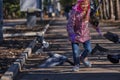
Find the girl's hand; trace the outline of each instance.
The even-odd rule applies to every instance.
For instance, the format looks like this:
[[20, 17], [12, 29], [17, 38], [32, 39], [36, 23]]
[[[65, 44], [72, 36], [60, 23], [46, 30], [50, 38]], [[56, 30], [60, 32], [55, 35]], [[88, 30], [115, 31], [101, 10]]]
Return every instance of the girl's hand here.
[[75, 42], [75, 34], [73, 34], [70, 36], [71, 42]]
[[96, 29], [96, 30], [100, 36], [103, 36], [100, 29], [99, 28], [98, 26]]

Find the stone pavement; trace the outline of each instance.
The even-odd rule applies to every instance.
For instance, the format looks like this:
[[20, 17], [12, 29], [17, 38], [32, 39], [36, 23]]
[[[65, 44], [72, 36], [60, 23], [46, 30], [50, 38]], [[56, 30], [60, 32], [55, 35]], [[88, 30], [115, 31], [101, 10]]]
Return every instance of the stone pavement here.
[[[50, 68], [40, 68], [32, 67], [29, 69], [23, 69], [21, 73], [17, 76], [15, 80], [120, 80], [120, 64], [113, 64], [108, 61], [106, 57], [108, 53], [109, 54], [116, 54], [120, 53], [120, 44], [116, 44], [108, 40], [103, 37], [100, 37], [96, 31], [94, 29], [90, 28], [91, 32], [91, 37], [92, 37], [91, 41], [92, 43], [92, 47], [94, 47], [97, 42], [100, 46], [101, 46], [105, 48], [109, 49], [109, 52], [95, 52], [97, 53], [93, 55], [89, 55], [89, 60], [90, 60], [92, 64], [92, 68], [85, 68], [83, 64], [81, 64], [80, 71], [78, 72], [72, 72], [72, 66], [66, 63], [65, 64], [61, 66], [57, 66]], [[67, 36], [66, 27], [66, 22], [67, 22], [64, 17], [59, 17], [61, 18], [57, 18], [54, 23], [51, 24], [46, 34], [45, 35], [45, 39], [50, 43], [50, 47], [44, 51], [46, 52], [51, 51], [55, 53], [60, 53], [58, 54], [66, 55], [71, 61], [72, 59], [72, 52], [70, 43]], [[104, 23], [100, 23], [100, 27], [103, 34], [107, 32], [107, 31], [111, 31], [117, 33], [120, 37], [120, 30], [119, 25], [115, 25]], [[83, 49], [81, 45], [81, 50]]]

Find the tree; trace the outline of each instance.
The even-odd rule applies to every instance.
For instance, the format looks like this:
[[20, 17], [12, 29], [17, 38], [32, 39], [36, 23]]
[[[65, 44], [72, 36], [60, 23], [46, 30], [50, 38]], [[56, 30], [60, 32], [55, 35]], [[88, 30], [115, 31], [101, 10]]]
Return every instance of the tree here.
[[106, 0], [104, 0], [103, 3], [103, 12], [104, 16], [103, 14], [105, 20], [106, 19], [109, 18], [107, 16], [106, 5], [107, 7], [106, 2]]
[[100, 19], [103, 19], [102, 8], [102, 7], [101, 5], [99, 9], [100, 17], [99, 15]]
[[108, 20], [110, 17], [109, 6], [109, 0], [105, 0], [106, 2], [106, 13]]
[[114, 9], [113, 4], [113, 0], [109, 0], [110, 2], [110, 15], [111, 13], [110, 18], [111, 20], [115, 20]]
[[0, 0], [0, 43], [2, 43], [3, 39], [3, 33], [2, 29], [3, 25], [3, 0]]
[[3, 7], [3, 11], [4, 13], [3, 17], [7, 19], [10, 18], [16, 18], [25, 17], [25, 14], [20, 12], [20, 4], [19, 6], [20, 0], [3, 0], [3, 5], [4, 3]]
[[120, 18], [120, 7], [119, 3], [120, 5], [119, 0], [116, 0], [115, 3], [116, 6], [115, 7], [116, 11], [115, 9], [116, 20], [119, 20]]

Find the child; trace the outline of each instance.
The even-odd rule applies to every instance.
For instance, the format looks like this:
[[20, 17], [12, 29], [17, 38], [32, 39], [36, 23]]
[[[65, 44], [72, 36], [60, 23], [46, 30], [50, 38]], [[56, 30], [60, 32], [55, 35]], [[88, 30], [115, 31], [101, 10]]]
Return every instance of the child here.
[[[75, 66], [74, 66], [72, 70], [75, 71], [79, 71], [80, 63], [81, 60], [86, 67], [91, 67], [91, 63], [88, 61], [87, 57], [90, 52], [91, 54], [92, 48], [91, 50], [91, 45], [90, 38], [91, 40], [89, 29], [88, 27], [90, 15], [90, 4], [89, 0], [78, 0], [76, 4], [72, 9], [70, 13], [70, 14], [67, 25], [67, 30], [69, 38], [71, 42], [73, 54], [73, 58]], [[85, 51], [81, 52], [79, 47], [79, 43], [82, 43], [84, 48], [84, 50]], [[97, 30], [97, 27], [96, 28]]]

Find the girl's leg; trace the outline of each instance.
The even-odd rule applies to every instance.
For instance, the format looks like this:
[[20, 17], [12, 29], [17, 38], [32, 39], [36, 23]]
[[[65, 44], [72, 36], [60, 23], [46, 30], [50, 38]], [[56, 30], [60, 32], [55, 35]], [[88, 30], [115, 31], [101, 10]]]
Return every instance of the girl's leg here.
[[88, 41], [87, 41], [84, 43], [83, 44], [84, 49], [85, 49], [81, 55], [81, 56], [83, 59], [87, 57], [88, 55], [89, 54], [90, 54], [92, 50], [91, 45], [91, 43], [89, 39]]
[[89, 52], [90, 54], [92, 50], [90, 40], [89, 40], [84, 43], [83, 44], [84, 49], [85, 49], [81, 55], [80, 58], [83, 63], [86, 67], [91, 67], [92, 66], [88, 60], [87, 55], [88, 57]]
[[79, 44], [77, 43], [72, 43], [72, 47], [73, 55], [74, 64], [77, 65], [81, 64], [80, 63], [80, 56], [79, 58], [80, 53]]

